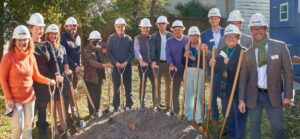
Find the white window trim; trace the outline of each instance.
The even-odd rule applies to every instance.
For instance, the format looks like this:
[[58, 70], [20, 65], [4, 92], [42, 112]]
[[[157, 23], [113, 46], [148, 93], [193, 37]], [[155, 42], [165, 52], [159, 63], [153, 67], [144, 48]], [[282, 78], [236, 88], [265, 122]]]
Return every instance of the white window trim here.
[[[279, 12], [280, 16], [280, 20], [281, 22], [284, 21], [288, 21], [289, 20], [288, 15], [289, 17], [289, 7], [288, 2], [284, 2], [286, 3], [281, 3], [279, 8], [280, 10], [280, 14]], [[286, 11], [287, 15], [287, 18], [286, 19], [282, 19], [281, 15], [282, 11], [281, 13], [281, 7], [283, 6], [287, 6], [287, 13]]]
[[300, 0], [298, 0], [298, 13], [300, 13]]

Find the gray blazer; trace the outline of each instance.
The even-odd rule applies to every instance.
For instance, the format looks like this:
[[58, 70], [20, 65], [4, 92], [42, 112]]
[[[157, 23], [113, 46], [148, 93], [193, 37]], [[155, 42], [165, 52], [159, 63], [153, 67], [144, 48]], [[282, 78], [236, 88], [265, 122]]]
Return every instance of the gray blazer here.
[[[250, 36], [246, 34], [243, 34], [242, 32], [240, 39], [240, 45], [241, 45], [246, 48], [249, 48], [252, 44], [252, 40]], [[218, 50], [222, 49], [225, 45], [226, 47], [226, 43], [225, 36], [221, 37], [221, 38], [218, 44], [217, 49]]]
[[[268, 95], [272, 106], [277, 107], [282, 105], [282, 91], [285, 98], [292, 98], [293, 80], [293, 71], [289, 52], [285, 43], [273, 39], [269, 39], [268, 43], [267, 68], [267, 85]], [[239, 100], [245, 100], [247, 108], [255, 108], [257, 101], [258, 90], [257, 85], [258, 82], [257, 65], [255, 53], [255, 49], [252, 45], [245, 53], [242, 64], [241, 69], [239, 81]]]

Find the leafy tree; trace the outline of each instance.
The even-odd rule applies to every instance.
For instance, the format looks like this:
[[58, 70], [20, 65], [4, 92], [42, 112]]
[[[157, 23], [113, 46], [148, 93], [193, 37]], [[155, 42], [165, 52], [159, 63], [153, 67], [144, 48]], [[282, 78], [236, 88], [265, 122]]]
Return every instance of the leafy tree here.
[[178, 10], [181, 17], [206, 17], [208, 13], [208, 9], [207, 11], [200, 2], [199, 0], [191, 0], [186, 3], [180, 3], [175, 6], [175, 9]]

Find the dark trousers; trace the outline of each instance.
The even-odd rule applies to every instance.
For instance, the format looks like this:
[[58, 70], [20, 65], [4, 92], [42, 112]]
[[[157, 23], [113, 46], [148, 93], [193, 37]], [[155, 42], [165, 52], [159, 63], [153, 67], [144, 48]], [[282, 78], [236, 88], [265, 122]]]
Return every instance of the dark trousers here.
[[[132, 97], [132, 76], [132, 69], [130, 64], [128, 64], [125, 69], [123, 76], [123, 81], [125, 90], [126, 102], [126, 107], [130, 107], [131, 108], [133, 104]], [[113, 104], [115, 109], [119, 109], [118, 108], [120, 105], [120, 86], [121, 80], [120, 75], [117, 68], [115, 67], [114, 66], [112, 73], [112, 78], [114, 89], [114, 93]]]
[[[96, 111], [94, 112], [98, 112], [99, 109], [100, 111], [100, 105], [102, 90], [101, 91], [102, 87], [103, 79], [99, 79], [98, 84], [85, 82], [85, 84], [91, 97], [92, 101], [92, 103], [94, 104]], [[94, 113], [93, 109], [89, 101], [90, 100], [86, 100], [88, 101], [88, 107], [90, 116], [91, 115]]]
[[[241, 113], [238, 108], [238, 101], [236, 101], [234, 100], [232, 104], [231, 110], [227, 121], [225, 129], [226, 133], [226, 136], [229, 138], [241, 139], [245, 138], [245, 133], [247, 118], [247, 111], [246, 109], [246, 113]], [[229, 97], [221, 97], [222, 109], [223, 116], [225, 117], [229, 101]]]
[[[140, 81], [140, 89], [139, 93], [140, 91], [139, 95], [140, 93], [139, 97], [141, 106], [142, 106], [146, 105], [144, 104], [144, 100], [146, 92], [145, 93], [146, 89], [146, 86], [147, 78], [150, 80], [151, 84], [152, 88], [151, 86], [152, 92], [151, 90], [152, 94], [153, 107], [155, 103], [155, 96], [154, 92], [155, 90], [154, 77], [153, 72], [151, 66], [148, 66], [147, 70], [146, 67], [141, 69], [141, 68], [142, 67], [138, 66]], [[142, 83], [142, 69], [145, 75], [144, 84], [143, 85]], [[143, 92], [143, 98], [141, 98], [142, 96], [141, 97], [142, 90]], [[141, 91], [142, 85], [144, 86], [143, 90], [142, 89]]]
[[217, 103], [217, 96], [218, 98], [217, 91], [217, 85], [216, 81], [220, 80], [219, 79], [219, 75], [216, 73], [215, 72], [214, 79], [213, 91], [212, 104], [212, 110], [211, 108], [212, 112], [212, 120], [218, 120], [219, 118], [219, 111]]
[[262, 117], [262, 113], [263, 109], [265, 109], [267, 113], [270, 124], [272, 128], [273, 134], [273, 138], [276, 139], [285, 139], [286, 137], [286, 135], [284, 127], [283, 106], [282, 105], [278, 107], [273, 107], [269, 99], [268, 94], [269, 93], [258, 92], [257, 101], [255, 108], [248, 108], [250, 121], [250, 135], [251, 139], [260, 139], [261, 137], [261, 129]]
[[159, 65], [158, 83], [158, 102], [156, 103], [161, 104], [161, 93], [162, 77], [164, 77], [165, 81], [165, 104], [166, 106], [170, 106], [169, 101], [170, 103], [170, 85], [171, 81], [170, 83], [169, 69], [169, 65], [165, 62], [164, 63], [160, 62]]
[[173, 80], [173, 92], [169, 92], [172, 93], [173, 93], [173, 112], [178, 114], [180, 109], [179, 97], [180, 91], [181, 83], [183, 79], [183, 71], [180, 71], [176, 72], [176, 73]]

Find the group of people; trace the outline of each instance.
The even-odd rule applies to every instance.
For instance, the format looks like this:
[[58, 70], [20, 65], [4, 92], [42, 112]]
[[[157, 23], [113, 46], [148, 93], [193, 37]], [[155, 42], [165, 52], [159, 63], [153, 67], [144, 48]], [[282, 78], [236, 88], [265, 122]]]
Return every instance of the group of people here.
[[[219, 113], [217, 102], [217, 97], [221, 99], [223, 117], [225, 115], [232, 91], [235, 90], [230, 115], [225, 130], [227, 138], [244, 138], [247, 119], [249, 116], [250, 132], [251, 138], [256, 139], [261, 137], [262, 110], [266, 109], [274, 137], [275, 138], [286, 138], [283, 119], [283, 105], [289, 104], [292, 96], [293, 71], [288, 50], [285, 43], [269, 38], [268, 33], [268, 22], [262, 14], [257, 13], [252, 15], [249, 22], [250, 36], [240, 32], [244, 20], [239, 10], [234, 10], [229, 15], [226, 28], [220, 27], [221, 15], [219, 9], [213, 7], [208, 14], [209, 21], [211, 28], [201, 33], [197, 26], [190, 26], [187, 37], [184, 34], [185, 27], [180, 19], [173, 22], [170, 29], [172, 33], [167, 31], [168, 21], [165, 16], [159, 16], [156, 22], [157, 32], [150, 36], [151, 24], [150, 19], [144, 18], [139, 23], [140, 33], [133, 39], [125, 33], [126, 23], [124, 18], [116, 18], [114, 26], [116, 32], [108, 37], [107, 46], [107, 55], [112, 63], [104, 63], [102, 49], [99, 43], [102, 39], [98, 31], [91, 32], [88, 39], [88, 45], [81, 51], [81, 39], [77, 32], [77, 22], [74, 17], [70, 17], [65, 21], [64, 30], [61, 34], [57, 25], [52, 24], [47, 27], [45, 33], [45, 42], [41, 39], [44, 33], [44, 20], [42, 15], [38, 13], [32, 14], [28, 22], [28, 28], [22, 24], [15, 28], [10, 44], [10, 51], [2, 58], [0, 68], [0, 81], [4, 95], [6, 107], [13, 109], [12, 122], [12, 138], [32, 138], [31, 132], [33, 119], [36, 111], [38, 115], [38, 119], [36, 123], [41, 138], [45, 137], [48, 124], [46, 120], [46, 107], [50, 98], [49, 86], [56, 85], [55, 101], [60, 100], [59, 91], [63, 86], [64, 106], [57, 104], [57, 108], [61, 122], [65, 122], [61, 111], [63, 107], [67, 111], [73, 103], [69, 96], [72, 89], [77, 87], [79, 73], [84, 73], [83, 78], [94, 106], [99, 111], [102, 86], [106, 68], [111, 68], [111, 73], [114, 91], [113, 100], [114, 111], [119, 111], [121, 104], [121, 97], [125, 97], [124, 109], [129, 110], [133, 107], [132, 92], [132, 68], [131, 61], [135, 58], [138, 62], [138, 68], [140, 80], [139, 101], [141, 107], [145, 107], [144, 98], [147, 78], [151, 81], [153, 106], [158, 109], [162, 109], [161, 88], [162, 76], [165, 81], [165, 107], [178, 114], [180, 110], [179, 98], [182, 81], [185, 85], [184, 90], [185, 94], [184, 113], [188, 121], [195, 120], [199, 124], [204, 124], [202, 112], [205, 108], [202, 101], [205, 78], [205, 73], [209, 76], [214, 74], [212, 86], [212, 125], [218, 125]], [[90, 103], [88, 103], [89, 113], [93, 118], [94, 111]], [[58, 129], [63, 132], [66, 128], [65, 123], [61, 123]], [[237, 85], [234, 85], [237, 71], [240, 71]], [[68, 76], [72, 76], [72, 84], [68, 84]], [[124, 83], [124, 96], [120, 95], [121, 90]], [[211, 68], [215, 68], [214, 73], [209, 72]]]

